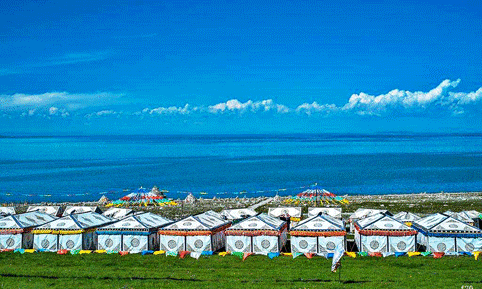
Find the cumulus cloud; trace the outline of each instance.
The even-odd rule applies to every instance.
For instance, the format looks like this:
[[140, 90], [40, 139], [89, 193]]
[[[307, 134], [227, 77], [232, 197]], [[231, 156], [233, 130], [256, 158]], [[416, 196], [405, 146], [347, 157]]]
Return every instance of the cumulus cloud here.
[[232, 99], [225, 102], [216, 104], [208, 107], [208, 111], [215, 114], [219, 113], [232, 112], [237, 112], [241, 113], [248, 112], [258, 112], [262, 111], [265, 112], [270, 111], [274, 111], [278, 113], [287, 113], [291, 110], [287, 106], [279, 104], [277, 104], [271, 99], [253, 102], [252, 100], [248, 100], [247, 102], [243, 103], [236, 99]]
[[323, 104], [321, 105], [316, 102], [314, 102], [310, 104], [308, 103], [304, 103], [300, 105], [296, 108], [296, 112], [298, 113], [310, 115], [318, 113], [322, 113], [326, 114], [334, 112], [339, 111], [339, 108], [335, 107], [337, 106], [333, 104]]
[[159, 107], [151, 110], [147, 109], [142, 111], [147, 112], [152, 115], [158, 114], [157, 115], [175, 114], [179, 114], [183, 115], [190, 114], [195, 108], [190, 107], [190, 106], [191, 105], [187, 104], [183, 107], [178, 107], [174, 106], [166, 107]]

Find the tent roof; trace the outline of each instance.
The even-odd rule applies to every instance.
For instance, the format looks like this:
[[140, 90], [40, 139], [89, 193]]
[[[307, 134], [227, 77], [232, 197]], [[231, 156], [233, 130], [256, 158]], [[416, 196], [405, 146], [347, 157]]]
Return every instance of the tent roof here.
[[67, 206], [62, 216], [67, 216], [71, 214], [79, 214], [87, 212], [91, 212], [102, 213], [102, 211], [96, 206]]
[[27, 210], [27, 212], [31, 212], [36, 211], [42, 212], [53, 216], [57, 216], [60, 212], [61, 207], [59, 206], [29, 206]]
[[279, 207], [275, 208], [269, 208], [268, 213], [268, 215], [279, 218], [278, 217], [288, 214], [291, 216], [289, 217], [294, 217], [301, 218], [301, 216], [302, 212], [301, 207]]
[[149, 212], [143, 213], [131, 216], [116, 222], [100, 228], [98, 229], [103, 230], [135, 230], [139, 229], [142, 230], [146, 230], [155, 229], [164, 226], [173, 222], [172, 220], [163, 217]]
[[413, 213], [409, 212], [399, 212], [392, 217], [395, 219], [404, 222], [412, 222], [416, 220], [419, 220], [421, 217]]
[[8, 216], [0, 220], [0, 229], [21, 229], [39, 226], [49, 222], [55, 220], [56, 218], [48, 214], [40, 212], [35, 211], [33, 212], [29, 212], [21, 214], [13, 215]]
[[281, 230], [286, 223], [285, 221], [282, 221], [274, 217], [268, 215], [264, 213], [258, 215], [250, 217], [230, 227], [228, 230], [273, 230], [277, 231]]
[[248, 208], [244, 208], [242, 209], [235, 209], [223, 210], [221, 213], [221, 215], [225, 217], [229, 220], [241, 219], [245, 217], [242, 216], [252, 216], [257, 215], [257, 212], [255, 210]]
[[469, 217], [465, 214], [458, 213], [450, 211], [447, 211], [442, 214], [444, 214], [452, 217], [465, 223], [473, 223], [473, 219]]
[[472, 219], [476, 219], [480, 217], [480, 215], [482, 214], [477, 211], [473, 210], [468, 210], [470, 211], [464, 211], [457, 213], [468, 218]]
[[336, 230], [345, 231], [345, 226], [344, 221], [340, 219], [334, 218], [328, 215], [316, 215], [300, 222], [298, 225], [294, 226], [291, 230], [304, 231], [332, 231]]
[[134, 212], [132, 209], [122, 208], [111, 208], [101, 214], [104, 215], [104, 216], [115, 219], [120, 219], [132, 214], [134, 214]]
[[15, 208], [13, 207], [0, 207], [0, 217], [1, 215], [5, 216], [8, 215], [12, 215], [16, 213]]
[[433, 214], [423, 218], [414, 222], [413, 225], [418, 228], [425, 232], [431, 231], [432, 232], [436, 232], [445, 231], [457, 233], [474, 233], [478, 234], [482, 233], [482, 231], [475, 227], [469, 225], [459, 220], [447, 215], [438, 213], [437, 214]]
[[309, 208], [308, 209], [308, 216], [309, 218], [317, 215], [320, 213], [336, 218], [342, 218], [341, 212], [342, 214], [342, 208], [338, 208], [320, 207], [311, 207]]
[[390, 216], [385, 215], [381, 213], [375, 215], [365, 218], [356, 222], [360, 230], [382, 230], [386, 231], [395, 230], [414, 230], [406, 225]]
[[112, 222], [112, 220], [100, 214], [92, 212], [85, 213], [79, 214], [74, 214], [66, 216], [45, 224], [36, 229], [42, 230], [46, 229], [63, 230], [73, 230], [86, 229], [98, 227]]
[[[213, 230], [217, 228], [230, 223], [229, 221], [223, 220], [217, 217], [211, 213], [206, 212], [204, 213], [188, 217], [167, 226], [162, 229], [165, 230]], [[212, 212], [216, 214], [218, 213]]]
[[359, 208], [348, 218], [353, 219], [360, 219], [364, 218], [380, 213], [385, 213], [383, 214], [390, 213], [386, 210], [374, 209], [369, 209]]

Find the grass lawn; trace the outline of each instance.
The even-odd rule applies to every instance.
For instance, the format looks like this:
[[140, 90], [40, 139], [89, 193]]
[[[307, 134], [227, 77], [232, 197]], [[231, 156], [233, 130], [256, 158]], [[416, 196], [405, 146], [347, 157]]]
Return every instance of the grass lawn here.
[[341, 284], [338, 280], [338, 273], [330, 273], [331, 261], [320, 257], [308, 259], [303, 256], [293, 259], [287, 256], [282, 256], [271, 260], [264, 256], [252, 256], [243, 261], [234, 256], [203, 256], [198, 260], [189, 257], [183, 258], [150, 255], [144, 256], [139, 254], [127, 256], [99, 254], [71, 255], [59, 255], [52, 253], [21, 254], [9, 252], [0, 254], [0, 288], [460, 288], [464, 285], [482, 289], [482, 261], [467, 256], [461, 257], [444, 257], [440, 259], [419, 256], [410, 258], [406, 256], [395, 258], [358, 257], [354, 259], [345, 256], [342, 262]]

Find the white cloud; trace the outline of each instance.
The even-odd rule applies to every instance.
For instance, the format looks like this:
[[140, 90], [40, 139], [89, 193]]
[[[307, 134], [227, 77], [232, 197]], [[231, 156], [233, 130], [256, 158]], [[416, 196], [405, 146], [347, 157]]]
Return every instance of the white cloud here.
[[11, 95], [0, 95], [0, 110], [20, 110], [29, 109], [48, 108], [52, 107], [59, 108], [63, 108], [69, 110], [75, 110], [93, 106], [98, 106], [111, 104], [123, 95], [104, 92], [96, 93], [92, 93], [76, 94], [64, 92], [47, 92], [49, 93], [37, 94], [26, 94], [18, 93]]
[[213, 105], [208, 107], [208, 111], [215, 114], [219, 113], [232, 112], [237, 112], [241, 113], [248, 112], [261, 112], [274, 111], [278, 113], [287, 113], [291, 110], [287, 106], [279, 104], [273, 103], [275, 102], [271, 99], [253, 102], [252, 100], [248, 100], [247, 102], [243, 103], [236, 99], [231, 99], [226, 102]]
[[334, 112], [340, 110], [333, 104], [323, 104], [321, 105], [316, 102], [314, 102], [310, 104], [308, 103], [304, 103], [300, 105], [296, 108], [296, 112], [304, 114], [310, 115], [318, 113], [323, 113], [328, 114], [326, 113]]
[[157, 115], [175, 114], [179, 114], [183, 115], [190, 114], [192, 110], [192, 109], [189, 104], [187, 104], [183, 107], [178, 107], [174, 106], [166, 107], [159, 107], [151, 110], [147, 109], [144, 109], [143, 112], [147, 112], [152, 115], [159, 114]]

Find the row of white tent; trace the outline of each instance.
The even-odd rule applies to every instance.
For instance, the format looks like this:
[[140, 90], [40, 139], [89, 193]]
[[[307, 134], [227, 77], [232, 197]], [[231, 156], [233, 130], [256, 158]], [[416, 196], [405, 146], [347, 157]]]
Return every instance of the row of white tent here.
[[[151, 213], [131, 214], [120, 210], [117, 214], [127, 214], [117, 220], [92, 212], [69, 215], [58, 219], [47, 214], [36, 211], [8, 216], [0, 220], [0, 249], [33, 248], [51, 251], [64, 250], [93, 249], [137, 252], [159, 248], [166, 251], [181, 251], [185, 250], [193, 252], [215, 251], [225, 247], [229, 251], [264, 253], [279, 252], [286, 244], [288, 229], [285, 222], [267, 214], [253, 215], [233, 225], [231, 220], [227, 220], [226, 214], [232, 217], [245, 217], [254, 212], [247, 209], [220, 214], [210, 211], [175, 222]], [[417, 244], [424, 245], [428, 250], [436, 252], [482, 251], [482, 231], [447, 214], [436, 214], [421, 218], [413, 214], [404, 212], [391, 216], [385, 212], [378, 212], [373, 215], [354, 221], [355, 241], [360, 252], [402, 252], [415, 251]], [[309, 253], [331, 253], [339, 243], [346, 247], [346, 234], [344, 221], [325, 214], [310, 217], [300, 222], [290, 230], [292, 252]], [[280, 211], [279, 215], [284, 216], [286, 212]], [[411, 227], [404, 222], [412, 222]]]
[[[134, 211], [130, 209], [120, 208], [111, 208], [104, 212], [100, 208], [96, 206], [67, 206], [63, 212], [61, 206], [52, 206], [34, 205], [28, 207], [26, 212], [41, 212], [49, 215], [58, 217], [71, 215], [72, 214], [77, 214], [89, 212], [94, 212], [102, 214], [106, 216], [111, 217], [118, 219], [134, 213]], [[15, 215], [16, 213], [15, 207], [0, 207], [0, 217], [12, 215]]]

